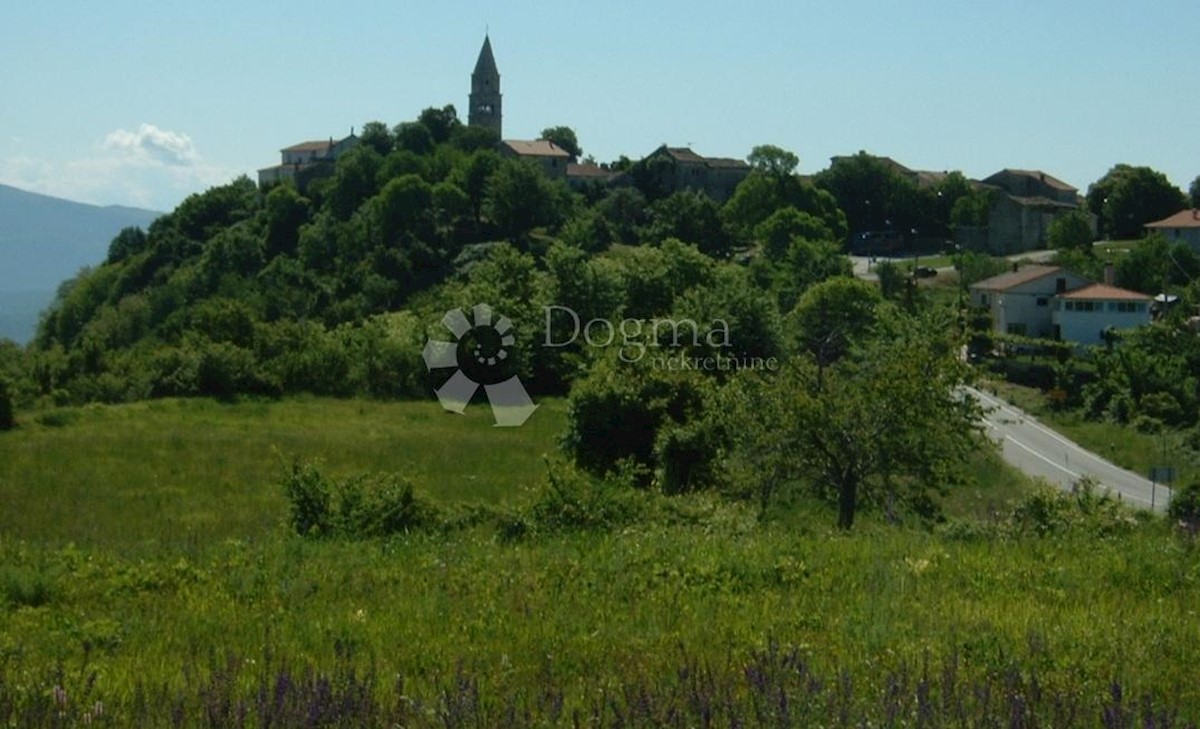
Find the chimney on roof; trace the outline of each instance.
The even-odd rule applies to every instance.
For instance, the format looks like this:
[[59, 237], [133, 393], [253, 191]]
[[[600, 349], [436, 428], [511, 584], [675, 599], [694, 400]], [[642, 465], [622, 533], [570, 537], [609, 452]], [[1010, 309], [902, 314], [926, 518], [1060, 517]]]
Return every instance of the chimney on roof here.
[[1109, 286], [1113, 286], [1115, 278], [1114, 275], [1114, 266], [1112, 261], [1106, 261], [1104, 268], [1104, 283]]

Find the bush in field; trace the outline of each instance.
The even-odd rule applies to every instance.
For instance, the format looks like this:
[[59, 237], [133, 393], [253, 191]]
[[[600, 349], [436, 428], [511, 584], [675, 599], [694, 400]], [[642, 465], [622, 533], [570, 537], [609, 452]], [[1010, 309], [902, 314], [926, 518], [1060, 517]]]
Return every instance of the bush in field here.
[[1182, 488], [1176, 490], [1168, 508], [1168, 513], [1171, 518], [1189, 524], [1194, 528], [1200, 521], [1200, 481], [1196, 481]]
[[597, 363], [586, 377], [575, 384], [569, 398], [568, 423], [563, 445], [578, 466], [591, 473], [601, 475], [611, 472], [623, 461], [629, 460], [649, 470], [661, 465], [656, 458], [656, 447], [660, 429], [671, 424], [683, 424], [702, 412], [706, 384], [701, 378], [649, 368], [642, 363], [627, 363], [611, 357]]
[[14, 408], [12, 392], [9, 384], [4, 379], [0, 379], [0, 431], [11, 430], [15, 425]]
[[515, 524], [502, 527], [503, 531], [511, 535], [528, 531], [554, 532], [584, 530], [610, 531], [628, 525], [644, 515], [646, 507], [646, 496], [630, 487], [637, 479], [637, 467], [625, 461], [616, 477], [602, 480], [568, 467], [564, 468], [550, 466], [548, 483], [520, 521], [520, 528], [514, 529]]
[[354, 539], [383, 537], [436, 527], [442, 522], [437, 509], [415, 493], [411, 483], [396, 475], [357, 476], [338, 481], [326, 479], [313, 464], [293, 464], [282, 482], [290, 507], [290, 523], [299, 535], [315, 537], [338, 537]]

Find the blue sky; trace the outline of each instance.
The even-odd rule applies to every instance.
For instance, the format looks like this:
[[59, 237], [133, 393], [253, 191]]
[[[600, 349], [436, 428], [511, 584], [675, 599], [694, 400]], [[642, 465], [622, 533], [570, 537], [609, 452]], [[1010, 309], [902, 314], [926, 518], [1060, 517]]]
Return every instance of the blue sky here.
[[399, 2], [261, 4], [250, 1], [175, 4], [126, 0], [8, 4], [0, 31], [0, 182], [88, 202], [170, 209], [188, 194], [277, 162], [279, 148], [300, 141], [342, 136], [369, 119], [394, 123], [414, 118], [424, 106], [454, 104], [465, 118], [469, 75], [487, 27], [503, 80], [505, 137], [531, 138], [548, 125], [575, 127], [585, 152], [601, 160], [643, 155], [662, 143], [691, 144], [702, 155], [744, 157], [756, 143], [774, 143], [797, 152], [804, 172], [822, 170], [831, 156], [864, 149], [921, 169], [958, 169], [979, 178], [1004, 167], [1038, 167], [1084, 189], [1117, 162], [1151, 165], [1185, 188], [1200, 171], [1200, 94], [1194, 87], [1200, 3], [1169, 0], [1154, 3], [1058, 1], [987, 3], [929, 1], [723, 2], [443, 2], [426, 9]]

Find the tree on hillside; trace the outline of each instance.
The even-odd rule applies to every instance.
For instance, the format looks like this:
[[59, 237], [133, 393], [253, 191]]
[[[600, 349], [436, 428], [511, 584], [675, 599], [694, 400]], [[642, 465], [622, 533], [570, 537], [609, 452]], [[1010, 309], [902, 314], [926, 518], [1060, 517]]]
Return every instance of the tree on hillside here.
[[300, 226], [307, 222], [310, 214], [310, 202], [300, 195], [291, 185], [285, 184], [274, 187], [266, 197], [265, 206], [267, 230], [266, 235], [266, 253], [269, 258], [284, 253], [294, 253], [298, 242]]
[[359, 136], [361, 144], [369, 147], [382, 156], [389, 154], [394, 149], [394, 140], [390, 131], [386, 124], [380, 121], [370, 121], [364, 124]]
[[933, 495], [968, 479], [964, 465], [972, 452], [984, 447], [979, 432], [978, 404], [958, 391], [970, 370], [960, 359], [958, 342], [950, 333], [955, 329], [948, 320], [932, 320], [893, 315], [880, 321], [881, 330], [853, 355], [822, 372], [813, 358], [792, 358], [774, 378], [744, 372], [721, 397], [731, 412], [729, 429], [736, 442], [731, 458], [755, 478], [764, 501], [784, 483], [802, 483], [836, 504], [839, 528], [850, 530], [862, 506], [905, 506], [923, 516], [934, 516], [938, 510]]
[[931, 194], [927, 191], [918, 189], [916, 183], [901, 175], [883, 159], [860, 151], [854, 156], [840, 159], [814, 177], [814, 184], [832, 193], [846, 216], [851, 235], [869, 231], [897, 231], [904, 233], [915, 230], [930, 232], [933, 202]]
[[650, 205], [647, 212], [649, 221], [643, 232], [644, 240], [656, 244], [670, 238], [675, 238], [696, 246], [704, 253], [717, 258], [728, 257], [732, 242], [726, 231], [721, 219], [719, 207], [707, 194], [691, 190], [677, 192]]
[[441, 108], [430, 107], [423, 110], [419, 116], [417, 121], [428, 130], [434, 143], [441, 144], [449, 141], [454, 133], [462, 124], [457, 115], [457, 111], [453, 105], [447, 105]]
[[484, 205], [487, 216], [503, 235], [512, 239], [522, 238], [535, 228], [543, 226], [556, 226], [565, 219], [571, 205], [570, 193], [562, 182], [551, 182], [539, 167], [521, 160], [504, 160], [487, 182]]
[[1148, 167], [1135, 167], [1125, 164], [1117, 164], [1103, 177], [1089, 187], [1086, 198], [1089, 210], [1099, 218], [1102, 236], [1112, 239], [1138, 238], [1142, 236], [1146, 224], [1169, 216], [1186, 207], [1188, 202], [1186, 196], [1167, 179], [1165, 175]]
[[795, 207], [788, 206], [778, 210], [756, 227], [754, 233], [756, 240], [762, 243], [764, 256], [772, 260], [779, 260], [784, 257], [793, 239], [802, 238], [812, 241], [837, 241], [832, 232], [822, 220], [810, 214], [798, 211]]
[[543, 129], [539, 138], [552, 142], [556, 145], [570, 154], [576, 160], [582, 156], [582, 149], [578, 141], [576, 133], [572, 128], [565, 126], [556, 126]]
[[406, 150], [419, 155], [429, 154], [435, 146], [435, 139], [429, 128], [420, 122], [404, 122], [397, 125], [394, 131], [395, 144], [398, 149]]
[[833, 195], [802, 180], [795, 174], [781, 172], [789, 167], [791, 153], [776, 149], [765, 154], [762, 147], [755, 147], [760, 154], [755, 159], [758, 166], [739, 184], [733, 195], [722, 208], [722, 216], [733, 233], [742, 241], [749, 242], [756, 228], [779, 210], [790, 207], [819, 219], [840, 243], [847, 234], [846, 218]]
[[1090, 221], [1085, 213], [1077, 210], [1055, 218], [1049, 227], [1048, 240], [1050, 247], [1059, 250], [1078, 250], [1090, 253], [1092, 242], [1094, 238]]
[[798, 155], [774, 145], [758, 145], [753, 148], [747, 159], [751, 167], [755, 170], [780, 177], [794, 174], [799, 164]]
[[883, 300], [878, 287], [869, 282], [851, 277], [835, 277], [816, 283], [806, 290], [786, 319], [787, 329], [793, 338], [794, 350], [811, 354], [819, 368], [827, 367], [845, 356], [853, 344], [867, 336], [875, 325], [877, 310]]

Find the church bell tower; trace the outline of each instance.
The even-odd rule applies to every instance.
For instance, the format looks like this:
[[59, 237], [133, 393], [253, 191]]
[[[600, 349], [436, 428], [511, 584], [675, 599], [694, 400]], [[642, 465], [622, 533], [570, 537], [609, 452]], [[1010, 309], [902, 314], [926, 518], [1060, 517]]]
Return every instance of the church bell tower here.
[[485, 39], [471, 78], [471, 92], [469, 98], [468, 124], [474, 126], [478, 126], [494, 130], [498, 137], [502, 139], [502, 124], [500, 78], [491, 47], [489, 37], [485, 34]]

